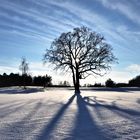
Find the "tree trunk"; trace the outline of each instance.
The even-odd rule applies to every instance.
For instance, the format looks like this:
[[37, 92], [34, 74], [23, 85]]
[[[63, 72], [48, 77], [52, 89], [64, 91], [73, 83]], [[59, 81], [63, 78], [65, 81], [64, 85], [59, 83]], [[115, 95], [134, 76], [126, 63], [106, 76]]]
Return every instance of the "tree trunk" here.
[[79, 74], [78, 67], [76, 67], [76, 80], [75, 89], [75, 93], [80, 93], [80, 89], [79, 86], [80, 88], [79, 79]]
[[74, 88], [76, 86], [76, 82], [74, 70], [71, 66], [72, 74], [73, 82]]
[[80, 84], [76, 83], [75, 88], [75, 93], [80, 93], [79, 85]]
[[80, 89], [79, 88], [80, 86], [79, 81], [79, 77], [78, 64], [76, 62], [76, 70], [72, 67], [71, 67], [73, 79], [73, 84], [75, 89], [75, 93], [80, 93]]

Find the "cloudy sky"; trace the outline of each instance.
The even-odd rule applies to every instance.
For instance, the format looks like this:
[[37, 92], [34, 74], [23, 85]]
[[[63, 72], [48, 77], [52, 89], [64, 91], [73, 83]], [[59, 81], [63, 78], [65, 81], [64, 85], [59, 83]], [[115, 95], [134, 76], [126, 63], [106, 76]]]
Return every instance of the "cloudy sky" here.
[[91, 77], [85, 81], [86, 83], [103, 82], [108, 78], [112, 78], [115, 82], [126, 82], [135, 76], [140, 74], [140, 0], [0, 0], [0, 73], [7, 72], [5, 73], [15, 72], [19, 72], [19, 68], [21, 57], [26, 57], [29, 63], [30, 71], [31, 75], [42, 75], [47, 73], [53, 76], [54, 81], [62, 81], [65, 79], [70, 79], [70, 76], [68, 75], [63, 76], [57, 72], [52, 71], [51, 66], [43, 66], [42, 62], [43, 54], [45, 53], [45, 49], [50, 47], [51, 42], [56, 38], [63, 32], [71, 31], [75, 27], [86, 26], [99, 33], [103, 34], [108, 42], [112, 45], [114, 54], [118, 59], [119, 64], [112, 65], [112, 70], [105, 76], [100, 78], [96, 76]]

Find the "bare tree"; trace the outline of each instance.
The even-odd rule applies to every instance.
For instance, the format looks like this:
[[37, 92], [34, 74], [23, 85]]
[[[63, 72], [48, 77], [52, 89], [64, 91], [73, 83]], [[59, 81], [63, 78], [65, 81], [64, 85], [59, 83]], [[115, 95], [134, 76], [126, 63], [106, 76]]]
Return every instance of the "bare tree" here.
[[21, 63], [19, 67], [19, 68], [22, 72], [23, 82], [24, 89], [26, 89], [26, 78], [29, 68], [28, 63], [27, 63], [25, 58], [22, 58]]
[[74, 28], [72, 32], [64, 33], [61, 34], [59, 38], [55, 39], [52, 43], [51, 48], [46, 50], [46, 52], [44, 56], [44, 62], [50, 62], [56, 66], [56, 69], [60, 68], [69, 72], [69, 70], [72, 74], [74, 87], [75, 87], [75, 92], [80, 92], [79, 87], [80, 84], [79, 79], [84, 79], [90, 75], [94, 74], [97, 75], [103, 75], [107, 72], [105, 71], [110, 69], [110, 65], [111, 63], [116, 61], [116, 59], [113, 54], [112, 51], [112, 47], [107, 43], [106, 42], [103, 36], [97, 33], [86, 27], [82, 27], [78, 28]]

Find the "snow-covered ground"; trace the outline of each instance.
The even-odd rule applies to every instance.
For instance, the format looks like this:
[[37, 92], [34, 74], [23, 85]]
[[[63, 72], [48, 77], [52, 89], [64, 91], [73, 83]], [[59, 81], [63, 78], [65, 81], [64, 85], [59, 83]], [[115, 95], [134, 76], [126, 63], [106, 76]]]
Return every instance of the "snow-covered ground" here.
[[119, 89], [92, 89], [82, 89], [80, 95], [75, 95], [73, 90], [69, 89], [62, 89], [52, 88], [44, 90], [27, 89], [27, 93], [19, 88], [14, 87], [12, 88], [0, 88], [0, 140], [115, 140], [129, 140], [140, 139], [140, 89], [127, 88]]

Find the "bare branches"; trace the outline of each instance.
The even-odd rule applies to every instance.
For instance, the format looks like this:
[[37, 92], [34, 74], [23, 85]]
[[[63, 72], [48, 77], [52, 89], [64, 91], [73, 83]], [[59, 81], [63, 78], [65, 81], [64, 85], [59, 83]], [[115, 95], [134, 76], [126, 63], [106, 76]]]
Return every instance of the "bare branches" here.
[[[116, 59], [113, 54], [112, 51], [112, 47], [107, 43], [106, 42], [103, 36], [97, 33], [90, 30], [90, 29], [86, 27], [82, 27], [80, 28], [74, 28], [73, 32], [63, 33], [60, 36], [60, 37], [54, 40], [51, 46], [51, 48], [46, 50], [46, 54], [44, 55], [44, 59], [45, 63], [46, 61], [50, 62], [55, 65], [57, 69], [59, 68], [63, 69], [67, 71], [71, 70], [71, 71], [73, 75], [74, 82], [76, 85], [76, 83], [79, 79], [80, 78], [85, 78], [92, 74], [103, 76], [102, 71], [105, 71], [110, 69], [110, 64], [116, 61]], [[75, 78], [77, 77], [78, 79]]]

